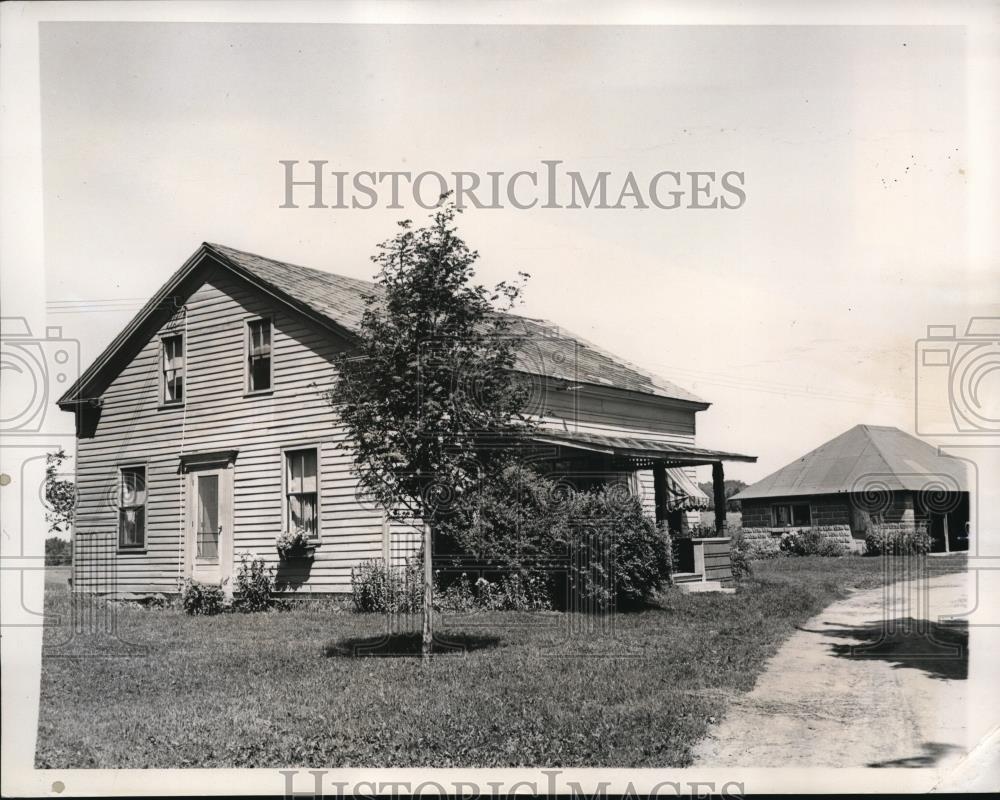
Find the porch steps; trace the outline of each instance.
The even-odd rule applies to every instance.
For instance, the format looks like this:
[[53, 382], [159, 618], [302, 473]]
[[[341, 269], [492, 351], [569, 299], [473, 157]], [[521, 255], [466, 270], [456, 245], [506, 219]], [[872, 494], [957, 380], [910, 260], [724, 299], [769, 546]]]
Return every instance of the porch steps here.
[[736, 590], [731, 586], [723, 586], [721, 581], [715, 580], [704, 581], [699, 573], [677, 573], [673, 575], [673, 580], [680, 590], [686, 593], [716, 592], [728, 594], [734, 594]]

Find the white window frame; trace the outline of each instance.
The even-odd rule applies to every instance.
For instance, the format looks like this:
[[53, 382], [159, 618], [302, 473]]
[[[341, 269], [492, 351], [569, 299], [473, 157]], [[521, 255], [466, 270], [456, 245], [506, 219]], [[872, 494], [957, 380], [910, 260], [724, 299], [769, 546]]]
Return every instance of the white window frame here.
[[[150, 497], [148, 476], [149, 471], [147, 462], [134, 462], [117, 465], [116, 474], [116, 506], [115, 510], [116, 522], [116, 551], [121, 552], [145, 552], [147, 547], [149, 527], [149, 511]], [[124, 508], [124, 474], [131, 471], [142, 470], [143, 491], [144, 499], [141, 505], [143, 509], [142, 540], [137, 544], [123, 544], [123, 531], [121, 513]]]
[[[267, 395], [273, 393], [274, 385], [275, 343], [274, 338], [275, 327], [272, 316], [256, 316], [245, 319], [244, 324], [244, 339], [243, 352], [244, 374], [244, 390], [245, 396]], [[251, 353], [251, 325], [258, 322], [267, 322], [269, 331], [269, 364], [268, 387], [264, 389], [251, 389], [251, 373], [250, 367]]]
[[[188, 392], [188, 369], [188, 354], [186, 337], [183, 332], [170, 332], [161, 334], [159, 348], [159, 380], [160, 392], [159, 397], [161, 406], [181, 406], [186, 403]], [[168, 383], [166, 375], [167, 369], [167, 356], [166, 352], [167, 340], [179, 339], [181, 343], [182, 358], [182, 364], [180, 369], [182, 385], [182, 395], [180, 399], [168, 399]]]
[[322, 539], [322, 476], [323, 472], [322, 463], [322, 445], [317, 442], [308, 442], [281, 447], [282, 492], [281, 496], [282, 516], [282, 530], [286, 532], [290, 531], [289, 480], [289, 455], [304, 451], [313, 451], [316, 456], [316, 535], [309, 540], [313, 543], [319, 543]]

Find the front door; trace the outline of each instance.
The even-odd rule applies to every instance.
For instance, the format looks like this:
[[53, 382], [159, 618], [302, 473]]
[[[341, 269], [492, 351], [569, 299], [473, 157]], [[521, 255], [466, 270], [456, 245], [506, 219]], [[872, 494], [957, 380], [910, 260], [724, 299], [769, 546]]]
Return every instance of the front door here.
[[189, 504], [188, 527], [188, 552], [189, 578], [200, 583], [222, 585], [229, 592], [231, 588], [229, 580], [232, 568], [232, 512], [231, 469], [197, 469], [189, 471], [188, 490]]

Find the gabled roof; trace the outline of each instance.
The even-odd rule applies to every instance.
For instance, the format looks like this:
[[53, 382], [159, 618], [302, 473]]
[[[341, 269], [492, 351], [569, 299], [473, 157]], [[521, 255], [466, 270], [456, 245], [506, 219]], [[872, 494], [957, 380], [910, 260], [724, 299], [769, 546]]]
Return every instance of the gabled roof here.
[[894, 427], [861, 425], [852, 428], [735, 495], [732, 499], [739, 500], [829, 494], [879, 489], [921, 491], [932, 487], [937, 477], [941, 486], [953, 491], [969, 491], [965, 469], [962, 461], [939, 454], [936, 448]]
[[[206, 261], [223, 266], [277, 299], [342, 335], [351, 336], [357, 333], [368, 297], [379, 294], [379, 287], [370, 282], [272, 259], [218, 244], [204, 243], [167, 282], [59, 400], [59, 406], [68, 407], [80, 400], [99, 396], [115, 376], [122, 363], [148, 338], [153, 319], [173, 298], [197, 288], [197, 272]], [[708, 407], [708, 403], [684, 389], [601, 349], [582, 338], [544, 320], [511, 315], [510, 335], [523, 338], [514, 368], [522, 372], [629, 391]]]

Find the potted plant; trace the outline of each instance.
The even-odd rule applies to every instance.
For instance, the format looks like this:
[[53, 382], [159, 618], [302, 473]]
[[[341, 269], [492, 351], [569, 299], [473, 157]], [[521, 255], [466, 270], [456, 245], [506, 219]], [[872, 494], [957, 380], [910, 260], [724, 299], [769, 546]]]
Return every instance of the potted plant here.
[[276, 542], [277, 551], [282, 560], [288, 560], [313, 557], [316, 547], [305, 530], [299, 528], [294, 531], [285, 531], [281, 533]]

